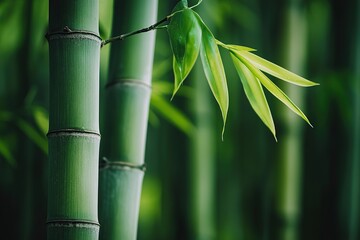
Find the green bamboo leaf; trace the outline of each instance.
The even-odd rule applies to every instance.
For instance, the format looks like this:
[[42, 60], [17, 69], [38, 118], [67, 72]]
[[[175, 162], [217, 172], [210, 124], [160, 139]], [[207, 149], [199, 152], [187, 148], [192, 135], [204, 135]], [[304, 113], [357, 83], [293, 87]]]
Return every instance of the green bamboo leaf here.
[[204, 71], [208, 82], [212, 92], [214, 96], [220, 107], [222, 114], [224, 125], [223, 123], [222, 137], [224, 133], [227, 115], [229, 102], [228, 91], [225, 73], [219, 50], [214, 37], [212, 33], [202, 21], [199, 15], [197, 15], [200, 23], [202, 23], [202, 43], [200, 49], [200, 54]]
[[302, 118], [312, 127], [311, 123], [310, 122], [306, 116], [300, 109], [300, 108], [296, 106], [286, 94], [279, 88], [263, 73], [253, 65], [245, 58], [237, 52], [233, 52], [238, 59], [243, 62], [246, 67], [258, 78], [263, 86], [271, 93], [282, 102], [291, 110]]
[[185, 78], [183, 79], [181, 71], [181, 67], [177, 61], [176, 60], [175, 56], [173, 56], [173, 64], [174, 82], [173, 93], [171, 99], [172, 100], [182, 84], [185, 79]]
[[13, 113], [5, 111], [0, 111], [0, 121], [2, 121], [6, 122], [11, 121], [13, 117]]
[[47, 140], [46, 139], [43, 135], [39, 134], [37, 130], [30, 125], [30, 124], [25, 121], [21, 119], [18, 119], [17, 122], [16, 122], [20, 130], [22, 130], [25, 135], [31, 140], [46, 154], [47, 154], [48, 150]]
[[0, 139], [0, 155], [2, 155], [7, 162], [12, 166], [16, 166], [16, 162], [14, 157], [10, 150], [9, 151], [9, 147], [7, 143], [7, 142], [2, 139]]
[[270, 130], [277, 141], [275, 128], [271, 112], [260, 82], [242, 62], [232, 53], [231, 54], [232, 60], [240, 77], [245, 93], [253, 109], [263, 122]]
[[157, 79], [161, 77], [162, 76], [166, 75], [169, 70], [171, 66], [171, 65], [168, 60], [169, 59], [166, 59], [162, 60], [158, 60], [158, 62], [155, 62], [157, 63], [153, 65], [152, 73], [152, 77], [153, 79]]
[[173, 68], [175, 80], [173, 95], [174, 96], [183, 82], [190, 72], [194, 65], [199, 53], [201, 41], [201, 28], [197, 19], [193, 11], [187, 7], [187, 1], [180, 1], [175, 7], [173, 11], [174, 15], [172, 16], [169, 24], [167, 28], [171, 46], [174, 55], [173, 60]]
[[152, 109], [149, 109], [148, 119], [149, 123], [155, 127], [158, 127], [160, 125], [160, 121], [158, 117]]
[[254, 54], [247, 51], [241, 51], [241, 53], [239, 53], [256, 67], [261, 70], [280, 79], [299, 86], [308, 87], [312, 86], [319, 85], [319, 84], [308, 80], [279, 66], [273, 63]]
[[158, 94], [158, 95], [162, 95], [166, 94], [167, 95], [172, 93], [173, 89], [173, 84], [170, 83], [164, 80], [161, 80], [153, 79], [152, 84], [152, 92]]
[[38, 127], [41, 131], [44, 136], [46, 136], [47, 132], [48, 132], [49, 120], [48, 114], [45, 109], [39, 106], [35, 106], [33, 110], [33, 116], [36, 123]]
[[[169, 83], [169, 82], [153, 79], [152, 86], [152, 92], [157, 94], [160, 95], [171, 95], [173, 91], [173, 84]], [[194, 96], [193, 88], [189, 86], [182, 86], [180, 92], [177, 92], [177, 94], [190, 99]]]
[[244, 46], [236, 45], [227, 45], [230, 49], [240, 51], [244, 51], [248, 52], [257, 51], [256, 49]]
[[216, 43], [220, 46], [224, 48], [229, 50], [242, 51], [255, 51], [257, 50], [249, 47], [244, 46], [234, 45], [225, 44], [220, 41], [216, 39]]
[[171, 123], [177, 127], [189, 136], [193, 133], [195, 127], [193, 125], [190, 120], [184, 116], [184, 114], [176, 108], [170, 104], [167, 100], [163, 99], [160, 95], [152, 94], [151, 99], [152, 107], [157, 110], [158, 114], [159, 113]]

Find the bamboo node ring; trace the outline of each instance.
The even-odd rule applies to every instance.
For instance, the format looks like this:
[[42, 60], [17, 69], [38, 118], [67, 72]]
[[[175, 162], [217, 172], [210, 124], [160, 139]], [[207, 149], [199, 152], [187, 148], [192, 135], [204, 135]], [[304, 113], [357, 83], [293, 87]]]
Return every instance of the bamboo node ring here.
[[146, 165], [145, 163], [140, 165], [128, 162], [118, 161], [111, 161], [109, 160], [105, 157], [103, 157], [100, 161], [99, 167], [103, 169], [108, 168], [120, 168], [126, 170], [139, 170], [145, 172], [146, 170]]

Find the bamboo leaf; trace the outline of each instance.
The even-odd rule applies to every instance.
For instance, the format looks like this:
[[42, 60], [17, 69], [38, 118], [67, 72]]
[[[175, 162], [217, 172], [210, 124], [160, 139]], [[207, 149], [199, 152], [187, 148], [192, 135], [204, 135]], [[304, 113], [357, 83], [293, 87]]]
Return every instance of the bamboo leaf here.
[[163, 81], [155, 79], [153, 79], [152, 84], [152, 92], [155, 93], [159, 95], [166, 94], [171, 94], [173, 90], [173, 84], [170, 83], [164, 80]]
[[38, 127], [41, 131], [44, 136], [47, 134], [48, 130], [49, 123], [49, 119], [48, 114], [45, 109], [39, 106], [38, 106], [33, 109], [33, 116], [36, 123]]
[[258, 56], [247, 51], [241, 51], [241, 53], [239, 53], [256, 67], [261, 70], [280, 79], [299, 86], [308, 87], [312, 86], [319, 85], [319, 84], [308, 80], [279, 66], [269, 61]]
[[0, 121], [5, 121], [3, 122], [11, 121], [13, 117], [13, 114], [10, 112], [4, 111], [0, 111]]
[[158, 127], [160, 123], [160, 121], [158, 117], [154, 112], [154, 111], [151, 110], [153, 109], [149, 109], [149, 116], [148, 114], [149, 123], [153, 125], [154, 127]]
[[270, 130], [275, 138], [276, 140], [276, 133], [274, 124], [271, 112], [260, 82], [244, 64], [232, 53], [231, 54], [232, 59], [240, 78], [246, 95], [253, 109], [263, 122]]
[[171, 65], [168, 60], [169, 59], [165, 59], [165, 60], [158, 61], [157, 63], [153, 65], [152, 73], [152, 77], [153, 79], [157, 79], [161, 77], [162, 76], [166, 75], [169, 70], [171, 66]]
[[175, 7], [173, 11], [175, 13], [172, 17], [168, 26], [168, 32], [170, 40], [171, 47], [173, 52], [173, 68], [175, 79], [174, 89], [172, 98], [176, 93], [181, 85], [190, 72], [194, 65], [199, 53], [201, 41], [201, 28], [197, 19], [192, 10], [187, 7], [187, 1], [180, 1]]
[[302, 118], [312, 127], [311, 123], [310, 122], [306, 116], [300, 109], [300, 108], [296, 106], [286, 94], [279, 88], [263, 73], [253, 65], [246, 59], [241, 55], [236, 52], [233, 52], [238, 59], [243, 62], [246, 67], [258, 78], [263, 86], [272, 94], [282, 102], [291, 110]]
[[216, 39], [216, 43], [220, 46], [224, 48], [229, 50], [242, 51], [255, 51], [257, 50], [249, 47], [236, 45], [226, 44], [225, 44], [220, 41]]
[[248, 52], [255, 51], [257, 50], [249, 47], [236, 45], [226, 45], [230, 48], [229, 49], [240, 51], [244, 51]]
[[12, 166], [15, 166], [16, 164], [15, 158], [14, 157], [9, 149], [7, 142], [2, 139], [0, 139], [0, 155], [2, 155], [7, 162]]
[[214, 96], [219, 105], [222, 114], [224, 125], [223, 123], [222, 137], [224, 133], [227, 115], [229, 102], [228, 91], [225, 73], [219, 50], [215, 39], [213, 35], [207, 27], [202, 21], [198, 15], [199, 20], [202, 24], [202, 43], [200, 49], [200, 54], [205, 75]]
[[[152, 86], [152, 92], [155, 93], [159, 95], [171, 95], [173, 91], [173, 84], [169, 83], [169, 82], [153, 79]], [[177, 94], [187, 98], [192, 98], [194, 94], [193, 89], [192, 87], [188, 86], [182, 86], [180, 92], [177, 92]]]
[[175, 56], [173, 56], [173, 66], [174, 80], [174, 84], [173, 93], [171, 99], [172, 100], [182, 84], [185, 79], [182, 78], [181, 67], [177, 61]]
[[47, 154], [48, 150], [47, 142], [46, 138], [42, 135], [38, 133], [38, 131], [33, 128], [30, 124], [25, 121], [21, 119], [18, 119], [17, 122], [16, 122], [20, 130], [22, 130], [25, 135], [31, 140], [46, 154]]
[[194, 127], [190, 120], [184, 116], [184, 114], [176, 108], [171, 105], [167, 100], [163, 99], [160, 95], [152, 94], [151, 99], [152, 106], [156, 109], [158, 113], [159, 113], [171, 123], [177, 127], [189, 136], [193, 133]]

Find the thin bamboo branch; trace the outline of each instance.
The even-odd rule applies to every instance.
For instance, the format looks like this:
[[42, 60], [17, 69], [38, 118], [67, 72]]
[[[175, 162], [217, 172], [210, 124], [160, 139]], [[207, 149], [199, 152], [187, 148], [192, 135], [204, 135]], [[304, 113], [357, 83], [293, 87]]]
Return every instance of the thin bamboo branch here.
[[175, 14], [171, 14], [162, 19], [156, 23], [148, 27], [144, 28], [128, 33], [122, 34], [118, 36], [113, 37], [103, 41], [102, 42], [101, 46], [102, 46], [106, 45], [115, 41], [123, 40], [128, 37], [138, 34], [148, 32], [159, 28], [161, 24], [166, 22]]
[[[144, 28], [131, 32], [112, 37], [106, 40], [103, 40], [101, 44], [101, 47], [115, 41], [123, 40], [128, 37], [142, 33], [145, 33], [153, 30], [166, 28], [167, 26], [168, 25], [160, 26], [160, 25], [166, 22], [167, 22], [176, 14], [183, 11], [184, 10], [180, 10], [175, 12], [165, 17], [159, 21], [154, 24]], [[203, 0], [199, 0], [198, 3], [193, 6], [190, 7], [190, 9], [192, 9], [200, 5], [202, 1]]]

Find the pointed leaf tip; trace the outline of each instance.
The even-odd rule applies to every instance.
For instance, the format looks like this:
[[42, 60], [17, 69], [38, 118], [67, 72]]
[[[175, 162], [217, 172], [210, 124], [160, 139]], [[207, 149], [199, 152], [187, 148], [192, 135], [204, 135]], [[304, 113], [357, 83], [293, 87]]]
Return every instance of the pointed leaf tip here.
[[222, 114], [223, 122], [222, 138], [223, 138], [225, 129], [226, 122], [229, 103], [229, 100], [227, 84], [225, 73], [221, 57], [216, 41], [216, 40], [211, 32], [203, 22], [200, 17], [200, 16], [196, 14], [201, 24], [202, 30], [202, 43], [200, 49], [200, 55], [205, 75], [212, 93], [219, 105]]
[[236, 57], [234, 53], [230, 53], [232, 59], [241, 81], [246, 95], [248, 100], [249, 100], [250, 104], [255, 112], [266, 126], [267, 126], [272, 133], [276, 141], [276, 132], [274, 123], [271, 112], [260, 82], [244, 64]]
[[319, 84], [306, 79], [288, 70], [273, 63], [254, 54], [246, 51], [244, 51], [240, 54], [256, 67], [262, 71], [267, 73], [282, 80], [290, 83], [296, 85], [304, 87], [309, 87], [319, 85]]
[[175, 95], [178, 90], [183, 82], [190, 72], [194, 65], [199, 54], [201, 41], [201, 28], [193, 10], [186, 8], [172, 17], [168, 26], [168, 33], [173, 54], [173, 69], [175, 80], [174, 92], [173, 95]]
[[263, 73], [253, 65], [245, 58], [241, 55], [235, 52], [235, 55], [254, 75], [255, 76], [259, 79], [261, 83], [268, 91], [282, 102], [291, 110], [302, 118], [311, 126], [311, 124], [306, 116], [297, 105], [293, 103], [291, 99], [279, 88]]
[[244, 46], [237, 45], [225, 44], [220, 41], [216, 39], [214, 40], [216, 40], [216, 44], [228, 50], [233, 51], [249, 51], [249, 52], [253, 51], [257, 51], [256, 49]]

